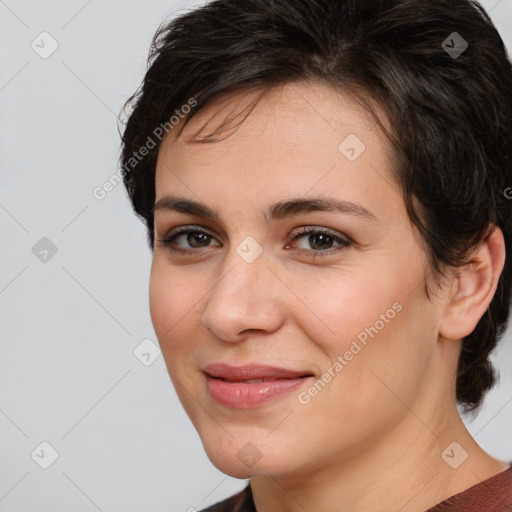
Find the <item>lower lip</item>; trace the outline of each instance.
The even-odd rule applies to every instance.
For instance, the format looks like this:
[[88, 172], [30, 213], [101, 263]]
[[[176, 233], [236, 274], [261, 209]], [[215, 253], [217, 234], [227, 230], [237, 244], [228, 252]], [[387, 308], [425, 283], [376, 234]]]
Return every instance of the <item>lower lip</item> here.
[[220, 404], [227, 407], [244, 409], [258, 406], [291, 393], [309, 381], [313, 377], [305, 377], [290, 379], [280, 379], [262, 382], [247, 383], [245, 382], [227, 382], [219, 378], [214, 378], [206, 375], [207, 381], [207, 388], [210, 396]]

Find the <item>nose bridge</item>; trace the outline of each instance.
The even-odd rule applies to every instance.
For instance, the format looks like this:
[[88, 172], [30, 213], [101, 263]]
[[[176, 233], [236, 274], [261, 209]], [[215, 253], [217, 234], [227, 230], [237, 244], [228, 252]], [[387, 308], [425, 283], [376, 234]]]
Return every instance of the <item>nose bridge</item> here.
[[267, 257], [262, 246], [252, 237], [248, 236], [239, 243], [232, 247], [226, 259], [225, 264], [229, 272], [233, 274], [231, 277], [233, 290], [234, 292], [238, 291], [238, 287], [245, 291], [248, 288], [255, 287], [255, 281], [260, 281], [268, 271], [267, 266]]
[[230, 250], [223, 263], [221, 276], [212, 289], [203, 313], [202, 319], [203, 325], [225, 341], [238, 341], [245, 330], [259, 330], [270, 332], [278, 328], [283, 319], [273, 291], [276, 287], [270, 281], [275, 278], [267, 267], [267, 260], [261, 246], [255, 244], [255, 240], [246, 239]]

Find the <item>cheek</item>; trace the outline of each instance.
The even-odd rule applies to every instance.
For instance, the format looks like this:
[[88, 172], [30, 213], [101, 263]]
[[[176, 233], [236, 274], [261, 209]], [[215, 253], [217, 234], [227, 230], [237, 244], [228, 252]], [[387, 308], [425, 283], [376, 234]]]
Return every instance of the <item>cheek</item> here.
[[160, 343], [163, 344], [163, 334], [172, 326], [175, 313], [175, 291], [171, 286], [175, 286], [175, 282], [171, 285], [170, 279], [167, 279], [165, 273], [161, 272], [153, 261], [150, 278], [149, 291], [149, 304], [152, 323]]
[[[386, 279], [379, 283], [376, 275], [369, 275], [355, 269], [336, 275], [326, 275], [302, 287], [301, 297], [303, 304], [297, 304], [294, 317], [302, 321], [302, 328], [307, 333], [309, 338], [322, 345], [322, 349], [332, 357], [347, 350], [352, 340], [359, 338], [364, 341], [366, 328], [370, 328], [376, 324], [379, 331], [384, 330], [398, 314], [396, 309], [400, 309], [400, 305], [393, 307], [400, 295], [398, 291], [394, 291]], [[298, 312], [306, 307], [308, 311]]]
[[154, 260], [151, 271], [149, 290], [149, 304], [151, 317], [154, 329], [163, 351], [169, 346], [176, 344], [179, 340], [183, 340], [183, 336], [179, 334], [190, 322], [192, 317], [197, 314], [197, 309], [200, 305], [201, 293], [195, 288], [193, 280], [188, 279], [179, 272], [173, 272], [171, 268]]
[[435, 327], [435, 307], [427, 300], [422, 286], [417, 285], [421, 269], [408, 275], [387, 265], [387, 272], [363, 275], [355, 269], [334, 279], [327, 276], [304, 288], [302, 297], [311, 310], [300, 316], [297, 312], [293, 315], [300, 322], [301, 329], [322, 353], [323, 371], [328, 371], [336, 360], [339, 364], [331, 372], [341, 376], [332, 387], [332, 392], [354, 391], [356, 396], [366, 395], [369, 401], [382, 394], [386, 394], [385, 382], [396, 388], [414, 390], [417, 382], [421, 380], [430, 359], [436, 337]]

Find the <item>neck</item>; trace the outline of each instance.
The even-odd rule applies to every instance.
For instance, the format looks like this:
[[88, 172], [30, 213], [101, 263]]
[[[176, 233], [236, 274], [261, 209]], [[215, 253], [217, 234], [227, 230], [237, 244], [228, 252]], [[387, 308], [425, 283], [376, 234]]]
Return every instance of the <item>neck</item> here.
[[[418, 406], [406, 415], [400, 424], [377, 440], [373, 439], [370, 444], [358, 447], [352, 455], [334, 454], [328, 464], [291, 474], [259, 476], [250, 479], [257, 512], [269, 512], [277, 510], [285, 512], [302, 512], [306, 510], [321, 510], [325, 512], [351, 512], [400, 510], [400, 512], [423, 512], [438, 503], [508, 468], [507, 464], [493, 458], [480, 448], [467, 430], [454, 403], [449, 414], [445, 414], [446, 407], [432, 407], [430, 411]], [[454, 451], [445, 449], [456, 441], [469, 455], [456, 469], [464, 454], [455, 444]]]

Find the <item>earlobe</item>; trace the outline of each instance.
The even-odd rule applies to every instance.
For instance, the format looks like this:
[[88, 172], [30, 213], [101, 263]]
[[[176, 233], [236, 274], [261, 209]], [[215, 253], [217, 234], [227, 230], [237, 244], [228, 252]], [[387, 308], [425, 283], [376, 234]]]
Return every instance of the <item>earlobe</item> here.
[[502, 232], [498, 227], [494, 226], [486, 241], [477, 248], [472, 255], [469, 263], [459, 269], [454, 275], [449, 299], [440, 328], [440, 335], [448, 339], [461, 339], [468, 335], [474, 330], [480, 319], [485, 313], [494, 295], [505, 261], [505, 244]]

